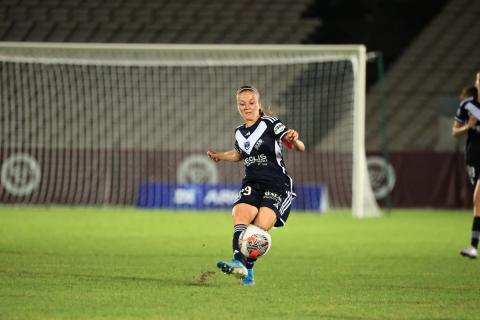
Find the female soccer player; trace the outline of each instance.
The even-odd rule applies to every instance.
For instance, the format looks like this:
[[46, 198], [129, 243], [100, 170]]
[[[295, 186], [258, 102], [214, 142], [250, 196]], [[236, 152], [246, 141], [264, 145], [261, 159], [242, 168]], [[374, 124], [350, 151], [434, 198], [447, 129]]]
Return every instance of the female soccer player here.
[[208, 150], [207, 156], [214, 161], [244, 161], [245, 169], [245, 174], [239, 194], [232, 211], [234, 227], [233, 240], [233, 258], [231, 262], [221, 261], [216, 264], [225, 274], [233, 274], [242, 279], [243, 285], [254, 285], [253, 266], [256, 259], [246, 259], [240, 251], [239, 244], [239, 237], [249, 224], [253, 224], [268, 231], [273, 227], [283, 227], [288, 217], [292, 201], [295, 197], [292, 180], [287, 174], [282, 155], [282, 144], [301, 152], [305, 151], [305, 145], [299, 138], [298, 132], [292, 129], [288, 129], [282, 122], [275, 117], [266, 115], [262, 110], [259, 91], [251, 86], [243, 86], [236, 91], [237, 108], [245, 123], [235, 129], [235, 148], [229, 151], [219, 152]]
[[480, 123], [474, 115], [480, 113], [480, 104], [478, 100], [478, 89], [475, 86], [464, 89], [460, 96], [461, 102], [456, 114], [452, 129], [453, 136], [458, 137], [467, 134], [465, 150], [465, 156], [467, 172], [474, 189], [473, 200], [473, 211], [474, 215], [473, 220], [471, 238], [471, 244], [468, 248], [461, 250], [460, 255], [474, 259], [477, 257], [477, 252], [480, 233], [480, 187], [478, 182], [480, 170]]

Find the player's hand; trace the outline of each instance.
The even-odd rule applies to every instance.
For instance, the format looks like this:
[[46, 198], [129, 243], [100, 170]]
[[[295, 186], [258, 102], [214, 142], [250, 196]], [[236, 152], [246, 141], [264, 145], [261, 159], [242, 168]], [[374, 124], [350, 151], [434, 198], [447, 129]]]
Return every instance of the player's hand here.
[[477, 123], [477, 119], [474, 116], [470, 115], [467, 123], [468, 128], [472, 129], [476, 127]]
[[212, 160], [216, 162], [218, 162], [222, 159], [219, 158], [219, 153], [214, 151], [208, 150], [207, 152], [207, 156]]
[[293, 144], [294, 142], [298, 140], [299, 136], [298, 132], [292, 129], [289, 129], [284, 137], [288, 142]]
[[294, 149], [298, 151], [303, 152], [305, 151], [305, 146], [303, 142], [299, 139], [299, 134], [296, 130], [292, 129], [289, 129], [282, 139], [282, 142], [286, 145], [288, 149]]

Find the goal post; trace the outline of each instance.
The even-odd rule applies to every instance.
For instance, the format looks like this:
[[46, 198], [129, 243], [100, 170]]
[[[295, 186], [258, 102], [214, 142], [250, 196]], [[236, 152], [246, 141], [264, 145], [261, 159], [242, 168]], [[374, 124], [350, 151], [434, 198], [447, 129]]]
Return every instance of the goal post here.
[[357, 58], [354, 63], [358, 63], [357, 70], [357, 80], [355, 92], [354, 121], [353, 163], [352, 186], [352, 215], [357, 218], [372, 217], [376, 217], [382, 215], [372, 190], [370, 182], [366, 157], [365, 138], [366, 90], [366, 69], [367, 55], [365, 46], [358, 46]]
[[365, 149], [365, 83], [366, 53], [363, 45], [166, 45], [82, 44], [52, 43], [24, 43], [2, 42], [0, 46], [0, 100], [1, 170], [0, 201], [5, 203], [40, 204], [134, 205], [145, 207], [201, 209], [227, 208], [234, 198], [243, 174], [243, 165], [238, 163], [215, 163], [207, 160], [205, 153], [207, 149], [228, 150], [234, 146], [233, 130], [242, 123], [234, 102], [237, 87], [248, 84], [259, 88], [263, 109], [269, 109], [288, 126], [298, 130], [307, 147], [306, 153], [284, 152], [287, 168], [295, 183], [298, 195], [293, 208], [300, 210], [324, 210], [328, 208], [352, 208], [353, 217], [379, 216], [380, 212], [373, 196], [367, 172]]

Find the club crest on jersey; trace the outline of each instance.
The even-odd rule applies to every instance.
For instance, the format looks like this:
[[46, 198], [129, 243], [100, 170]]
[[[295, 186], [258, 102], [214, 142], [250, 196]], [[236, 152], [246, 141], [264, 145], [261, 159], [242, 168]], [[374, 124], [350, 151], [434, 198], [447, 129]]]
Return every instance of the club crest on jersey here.
[[249, 141], [245, 141], [244, 146], [244, 147], [247, 151], [250, 147], [250, 142]]
[[285, 125], [281, 123], [277, 123], [274, 127], [274, 133], [277, 134], [278, 134], [284, 131], [285, 129]]

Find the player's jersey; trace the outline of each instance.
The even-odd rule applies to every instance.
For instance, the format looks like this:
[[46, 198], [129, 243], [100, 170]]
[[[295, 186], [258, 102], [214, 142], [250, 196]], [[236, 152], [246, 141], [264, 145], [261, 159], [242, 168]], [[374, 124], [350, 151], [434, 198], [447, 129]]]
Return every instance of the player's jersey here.
[[[468, 131], [468, 135], [465, 150], [466, 162], [471, 165], [476, 164], [480, 164], [480, 119], [479, 119], [475, 128]], [[469, 97], [461, 101], [454, 119], [464, 124], [468, 121], [470, 114], [474, 112], [476, 113], [476, 110], [480, 111], [480, 103], [472, 97]], [[473, 112], [468, 111], [472, 110]]]
[[287, 189], [292, 191], [292, 179], [288, 176], [283, 159], [282, 152], [283, 147], [281, 141], [288, 129], [281, 121], [274, 117], [266, 116], [262, 116], [255, 124], [247, 128], [243, 125], [236, 128], [235, 133], [235, 149], [240, 153], [245, 165], [245, 176], [241, 184], [250, 183], [257, 183], [274, 189], [281, 190]]

